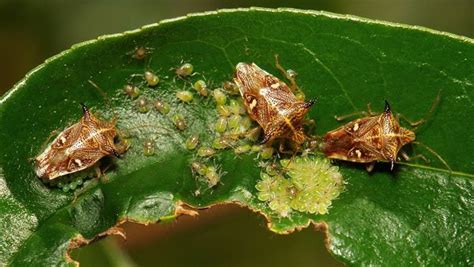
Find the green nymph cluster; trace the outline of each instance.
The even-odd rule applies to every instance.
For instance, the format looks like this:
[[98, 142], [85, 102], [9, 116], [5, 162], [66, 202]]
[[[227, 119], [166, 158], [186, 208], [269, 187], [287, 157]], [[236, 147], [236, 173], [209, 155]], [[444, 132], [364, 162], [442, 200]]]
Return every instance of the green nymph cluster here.
[[[341, 193], [344, 187], [344, 182], [342, 176], [339, 172], [337, 167], [331, 165], [328, 159], [313, 157], [298, 157], [293, 160], [281, 160], [280, 163], [282, 169], [280, 173], [275, 173], [262, 172], [261, 176], [262, 180], [257, 183], [256, 187], [258, 191], [258, 199], [267, 202], [270, 208], [281, 216], [286, 217], [292, 210], [314, 214], [324, 214], [328, 212], [328, 208], [333, 200]], [[286, 178], [281, 174], [284, 171]]]

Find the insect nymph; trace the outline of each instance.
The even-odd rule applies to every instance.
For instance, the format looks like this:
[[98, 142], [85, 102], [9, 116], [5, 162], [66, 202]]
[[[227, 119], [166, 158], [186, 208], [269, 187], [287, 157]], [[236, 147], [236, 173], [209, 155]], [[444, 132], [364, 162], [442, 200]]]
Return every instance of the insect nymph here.
[[390, 106], [386, 100], [384, 112], [379, 115], [360, 118], [352, 121], [338, 128], [327, 133], [324, 138], [323, 150], [327, 157], [334, 159], [363, 163], [368, 163], [367, 170], [372, 171], [375, 161], [388, 161], [391, 165], [392, 170], [398, 154], [403, 146], [415, 140], [415, 132], [399, 126], [399, 121], [393, 116]]
[[115, 127], [115, 120], [108, 122], [99, 120], [90, 112], [86, 106], [82, 104], [83, 116], [80, 121], [62, 131], [42, 153], [35, 158], [35, 171], [37, 176], [47, 181], [53, 180], [58, 177], [77, 172], [85, 169], [93, 165], [98, 161], [105, 156], [112, 155], [119, 157], [119, 152], [114, 143], [114, 139], [117, 134], [117, 130]]
[[262, 143], [271, 141], [277, 138], [288, 139], [299, 145], [305, 141], [305, 135], [303, 129], [303, 118], [310, 108], [314, 103], [314, 101], [305, 102], [297, 99], [294, 94], [286, 84], [274, 76], [263, 70], [255, 64], [239, 63], [236, 67], [236, 71], [234, 80], [238, 87], [249, 115], [254, 120], [263, 128], [264, 136]]

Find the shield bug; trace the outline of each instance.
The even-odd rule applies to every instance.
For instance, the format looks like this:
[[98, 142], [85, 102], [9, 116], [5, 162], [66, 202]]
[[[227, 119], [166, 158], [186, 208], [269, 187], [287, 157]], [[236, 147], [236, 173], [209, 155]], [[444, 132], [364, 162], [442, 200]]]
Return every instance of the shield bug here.
[[77, 172], [92, 166], [103, 157], [110, 155], [114, 155], [120, 158], [120, 153], [114, 143], [114, 139], [117, 135], [117, 130], [115, 126], [115, 120], [108, 122], [97, 119], [88, 109], [84, 104], [82, 104], [83, 116], [80, 121], [62, 131], [42, 153], [35, 158], [35, 171], [38, 177], [48, 181], [52, 180], [58, 177]]
[[[389, 161], [392, 171], [400, 150], [403, 146], [414, 141], [416, 137], [415, 132], [400, 126], [398, 118], [393, 115], [389, 103], [385, 100], [385, 107], [383, 113], [376, 115], [370, 111], [370, 105], [368, 116], [354, 120], [336, 129], [326, 133], [322, 146], [325, 154], [328, 158], [368, 164], [366, 168], [369, 172], [373, 170], [375, 162], [380, 161]], [[423, 119], [418, 122], [413, 124], [418, 125], [426, 121]], [[446, 162], [435, 153], [436, 156], [444, 163]], [[437, 102], [436, 100], [432, 108], [431, 113]], [[407, 160], [408, 156], [402, 154]], [[344, 116], [339, 118], [341, 119], [348, 117]]]
[[290, 140], [300, 146], [305, 140], [305, 135], [303, 129], [303, 118], [313, 104], [313, 100], [306, 102], [297, 99], [288, 85], [259, 67], [256, 64], [238, 63], [236, 67], [236, 71], [234, 80], [238, 87], [249, 116], [261, 126], [264, 132], [263, 144], [278, 138]]

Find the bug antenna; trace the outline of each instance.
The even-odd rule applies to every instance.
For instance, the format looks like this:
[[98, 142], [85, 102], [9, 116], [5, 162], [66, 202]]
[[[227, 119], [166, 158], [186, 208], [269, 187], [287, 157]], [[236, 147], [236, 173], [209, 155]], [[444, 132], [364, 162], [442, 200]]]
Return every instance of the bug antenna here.
[[80, 104], [82, 108], [84, 114], [88, 113], [88, 108], [85, 104], [81, 102]]
[[434, 100], [430, 109], [424, 118], [423, 118], [417, 122], [414, 123], [416, 124], [414, 129], [417, 130], [419, 126], [430, 120], [440, 102], [441, 98], [441, 90], [442, 92], [441, 88], [438, 92], [438, 93]]
[[80, 103], [81, 106], [83, 111], [83, 116], [88, 120], [90, 117], [89, 109], [88, 108], [84, 103]]
[[311, 99], [307, 102], [305, 102], [305, 108], [309, 108], [316, 103], [316, 99]]
[[395, 162], [395, 160], [393, 159], [390, 160], [391, 169], [389, 170], [393, 171]]
[[109, 110], [111, 109], [111, 105], [110, 100], [107, 94], [104, 90], [103, 90], [95, 83], [91, 80], [88, 80], [88, 81], [101, 95], [104, 99]]
[[430, 147], [418, 141], [415, 141], [412, 143], [418, 145], [422, 147], [428, 151], [432, 154], [441, 162], [442, 162], [445, 167], [450, 171], [452, 171], [452, 170], [446, 161], [437, 153]]
[[263, 145], [264, 144], [265, 144], [270, 140], [271, 136], [270, 134], [266, 135], [268, 134], [265, 134], [263, 140], [259, 143]]
[[115, 157], [120, 158], [121, 158], [121, 156], [114, 148], [112, 151]]
[[292, 155], [286, 166], [284, 166], [284, 168], [280, 170], [280, 175], [282, 175], [282, 176], [289, 171], [289, 168], [290, 166], [294, 161], [296, 157], [297, 150], [295, 150], [292, 154]]
[[385, 104], [384, 113], [390, 113], [391, 112], [391, 108], [387, 100], [385, 100]]

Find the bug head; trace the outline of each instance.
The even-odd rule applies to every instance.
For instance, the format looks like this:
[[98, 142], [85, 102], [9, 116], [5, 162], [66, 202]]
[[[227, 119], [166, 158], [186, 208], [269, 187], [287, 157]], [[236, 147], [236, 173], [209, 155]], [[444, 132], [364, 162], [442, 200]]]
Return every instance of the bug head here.
[[269, 132], [270, 133], [266, 133], [265, 132], [264, 137], [260, 143], [261, 144], [263, 144], [261, 145], [265, 144], [271, 140], [273, 136], [273, 134]]
[[391, 159], [389, 160], [390, 164], [390, 169], [392, 172], [394, 168], [395, 160], [393, 159]]
[[412, 131], [408, 129], [401, 127], [400, 128], [400, 133], [402, 144], [403, 145], [414, 141], [416, 138], [415, 132]]
[[308, 110], [316, 103], [316, 99], [310, 99], [309, 101], [305, 102], [304, 101], [303, 108]]
[[86, 119], [89, 119], [90, 117], [90, 113], [89, 109], [84, 103], [80, 103], [80, 104], [82, 108], [83, 113], [83, 117]]
[[389, 114], [391, 113], [391, 109], [390, 105], [387, 100], [385, 100], [385, 104], [384, 111], [385, 114]]
[[289, 116], [288, 116], [292, 123], [292, 124], [296, 125], [300, 124], [302, 120], [306, 114], [314, 104], [317, 100], [312, 99], [306, 102], [300, 102], [300, 101], [293, 104], [293, 108], [294, 112]]
[[116, 149], [112, 149], [112, 154], [117, 158], [121, 158], [121, 156], [117, 150]]

